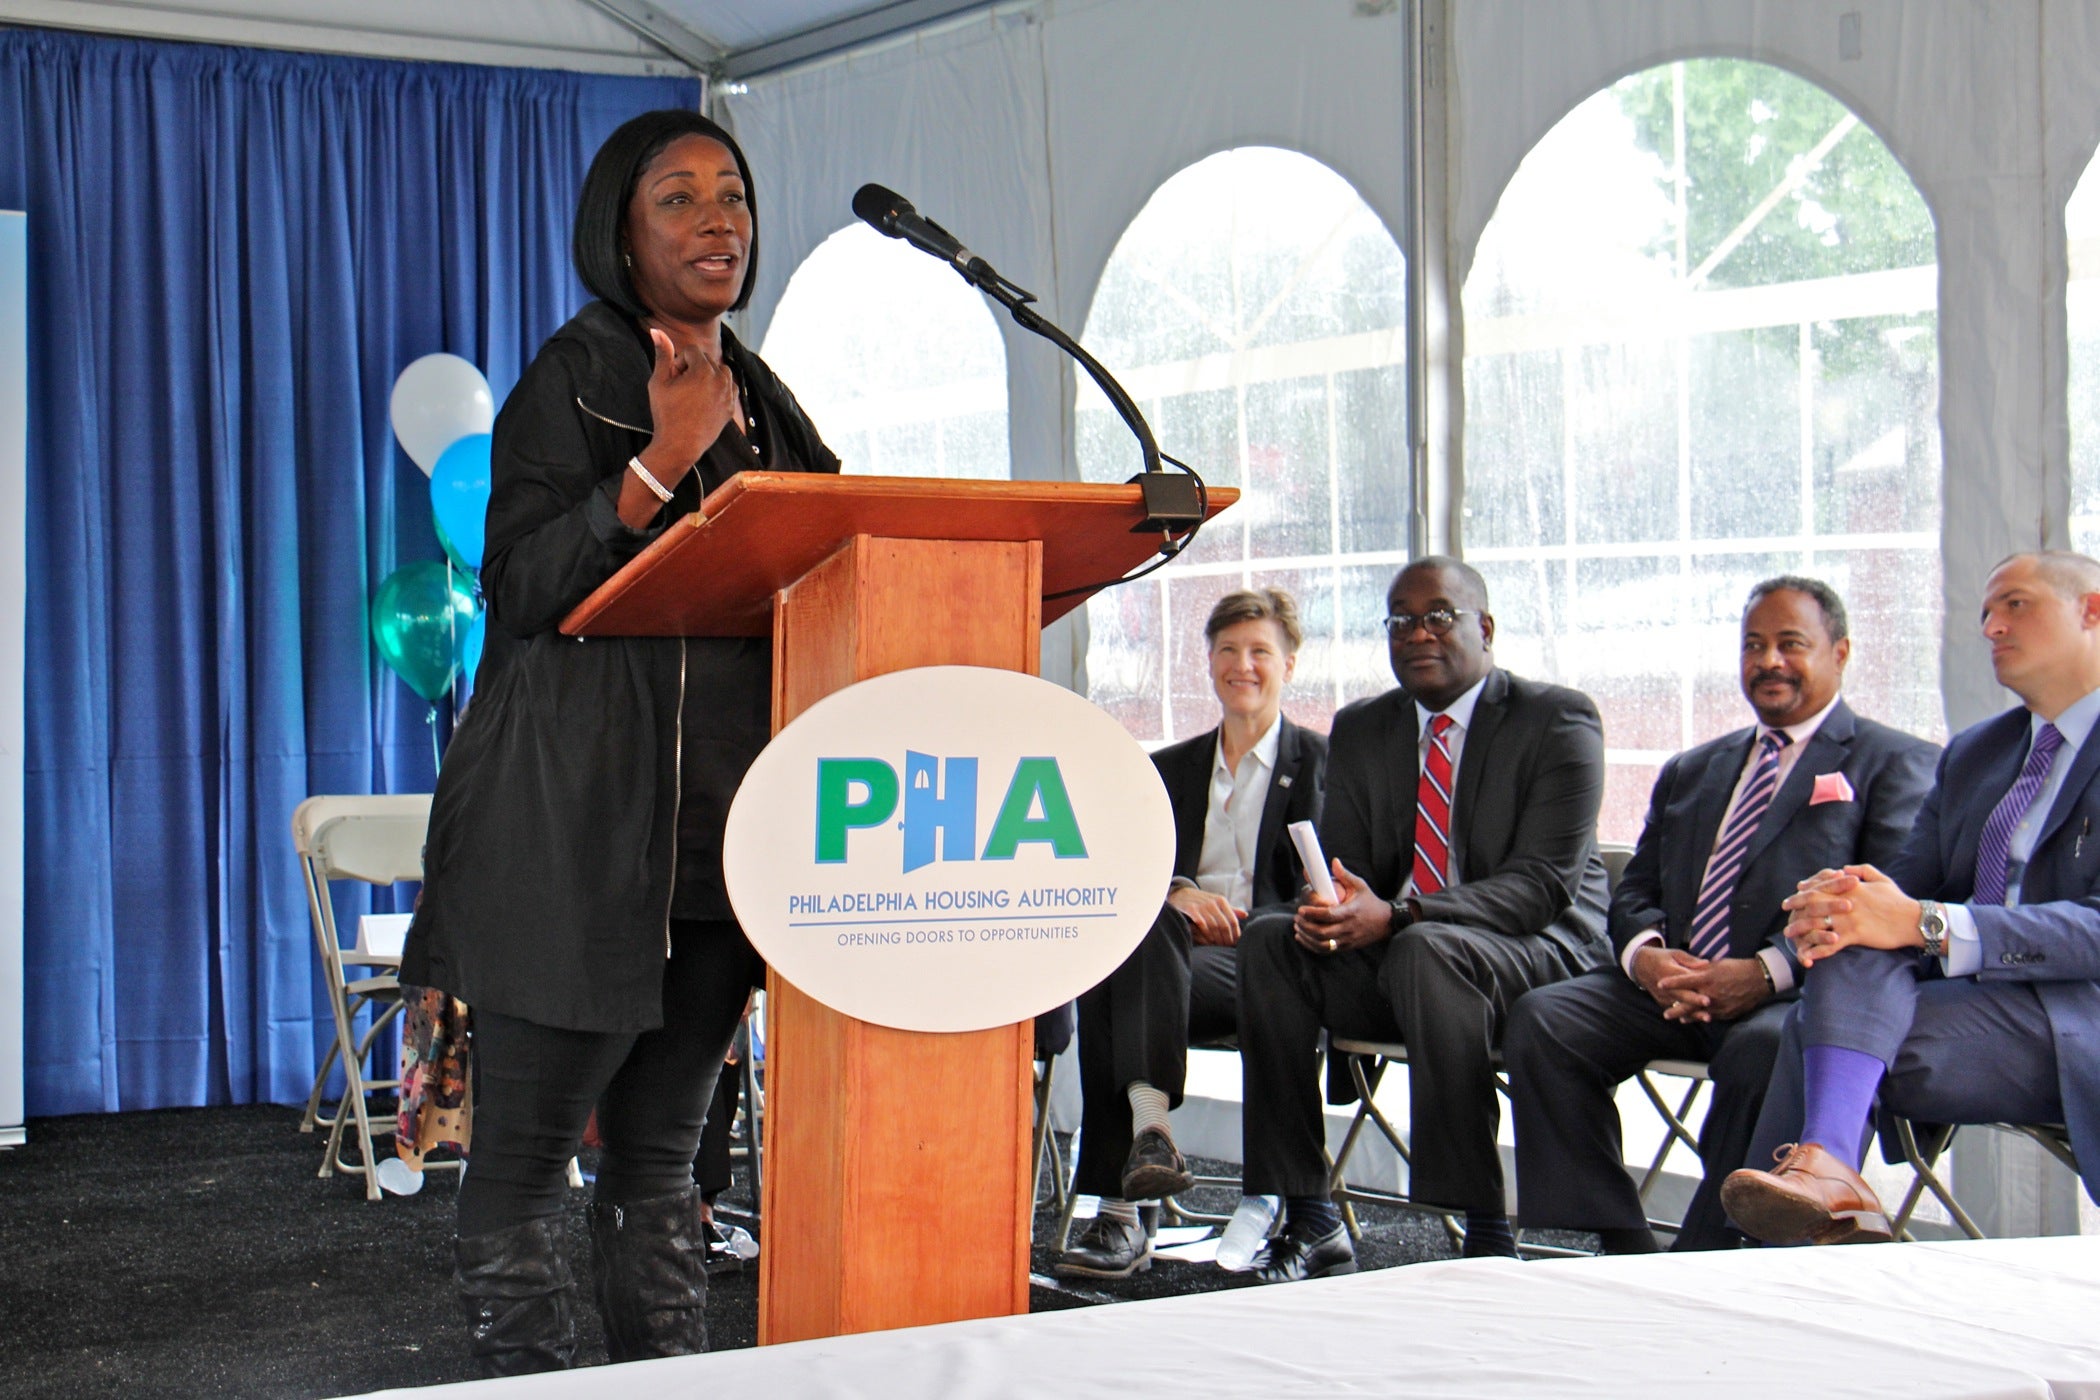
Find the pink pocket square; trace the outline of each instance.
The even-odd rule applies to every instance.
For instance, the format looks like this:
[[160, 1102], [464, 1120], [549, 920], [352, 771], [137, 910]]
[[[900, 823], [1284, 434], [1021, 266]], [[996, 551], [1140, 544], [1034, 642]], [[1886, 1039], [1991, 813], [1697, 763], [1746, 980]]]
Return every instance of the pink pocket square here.
[[1815, 775], [1809, 806], [1813, 806], [1828, 802], [1851, 802], [1855, 800], [1855, 792], [1843, 772]]

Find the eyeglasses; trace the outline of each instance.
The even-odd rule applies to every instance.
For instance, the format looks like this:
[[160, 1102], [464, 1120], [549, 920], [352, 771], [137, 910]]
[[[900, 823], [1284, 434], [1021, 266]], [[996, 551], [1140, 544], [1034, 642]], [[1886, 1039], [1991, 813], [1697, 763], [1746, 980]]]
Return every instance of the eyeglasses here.
[[1384, 623], [1389, 639], [1398, 640], [1412, 634], [1418, 626], [1426, 627], [1433, 636], [1447, 636], [1460, 617], [1479, 616], [1478, 610], [1437, 608], [1421, 615], [1397, 614], [1386, 616]]

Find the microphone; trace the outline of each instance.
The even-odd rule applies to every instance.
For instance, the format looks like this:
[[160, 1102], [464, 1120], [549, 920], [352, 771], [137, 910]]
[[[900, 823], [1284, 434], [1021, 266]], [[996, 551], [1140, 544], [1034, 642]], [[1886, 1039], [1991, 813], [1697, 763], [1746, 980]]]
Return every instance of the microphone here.
[[952, 264], [974, 282], [985, 276], [996, 277], [989, 265], [938, 224], [920, 215], [910, 201], [900, 194], [874, 183], [861, 186], [852, 198], [852, 210], [855, 215], [888, 237], [899, 238], [935, 257]]
[[[1138, 406], [1100, 362], [1063, 331], [1033, 309], [1037, 297], [1007, 280], [944, 228], [919, 214], [907, 198], [876, 183], [862, 185], [851, 200], [852, 213], [885, 235], [902, 240], [954, 267], [965, 280], [1007, 309], [1017, 325], [1045, 338], [1072, 357], [1096, 382], [1139, 442], [1143, 469], [1131, 480], [1141, 485], [1145, 516], [1134, 532], [1160, 532], [1166, 539], [1161, 552], [1170, 558], [1188, 543], [1208, 513], [1203, 481], [1183, 463], [1174, 463], [1185, 475], [1167, 474], [1162, 465], [1163, 456]], [[1103, 585], [1095, 584], [1066, 592], [1081, 593]]]

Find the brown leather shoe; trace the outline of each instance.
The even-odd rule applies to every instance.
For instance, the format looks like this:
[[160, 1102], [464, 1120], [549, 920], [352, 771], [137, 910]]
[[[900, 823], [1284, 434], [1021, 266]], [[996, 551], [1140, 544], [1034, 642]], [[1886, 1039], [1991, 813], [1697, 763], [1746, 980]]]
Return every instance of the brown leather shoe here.
[[1856, 1171], [1815, 1143], [1784, 1146], [1776, 1152], [1777, 1166], [1769, 1172], [1744, 1168], [1728, 1175], [1721, 1188], [1721, 1201], [1729, 1217], [1748, 1235], [1771, 1244], [1838, 1244], [1887, 1242], [1892, 1238], [1889, 1223], [1875, 1194]]

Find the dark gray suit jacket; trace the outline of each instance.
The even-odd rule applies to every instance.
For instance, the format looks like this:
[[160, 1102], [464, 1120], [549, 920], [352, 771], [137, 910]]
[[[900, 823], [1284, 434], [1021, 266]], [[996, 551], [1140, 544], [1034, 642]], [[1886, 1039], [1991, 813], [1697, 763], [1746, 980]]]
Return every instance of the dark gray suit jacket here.
[[[1485, 681], [1463, 743], [1451, 813], [1451, 855], [1460, 883], [1419, 900], [1423, 919], [1513, 935], [1543, 933], [1559, 944], [1571, 973], [1602, 965], [1610, 960], [1605, 928], [1607, 882], [1594, 834], [1605, 780], [1601, 725], [1594, 704], [1586, 694], [1493, 670]], [[1419, 770], [1416, 702], [1400, 688], [1341, 709], [1332, 727], [1330, 776], [1320, 832], [1325, 850], [1387, 899], [1397, 896], [1411, 874]]]
[[[1320, 817], [1328, 738], [1285, 719], [1280, 719], [1277, 756], [1259, 827], [1252, 897], [1255, 906], [1297, 902], [1302, 883], [1299, 862], [1287, 830], [1289, 823]], [[1151, 757], [1167, 790], [1174, 815], [1176, 834], [1175, 876], [1193, 880], [1200, 864], [1218, 733], [1215, 729], [1156, 751]]]
[[[1938, 746], [1885, 725], [1858, 717], [1840, 700], [1804, 746], [1753, 835], [1730, 905], [1730, 957], [1750, 957], [1767, 945], [1781, 949], [1800, 976], [1779, 902], [1793, 893], [1798, 881], [1823, 869], [1866, 862], [1887, 869], [1901, 850], [1931, 782]], [[1705, 871], [1727, 806], [1759, 731], [1753, 726], [1678, 754], [1665, 763], [1652, 789], [1650, 806], [1639, 840], [1613, 896], [1609, 928], [1616, 955], [1644, 930], [1660, 927], [1670, 947], [1685, 948]], [[1809, 803], [1818, 775], [1843, 773], [1853, 792], [1852, 800]]]
[[[2031, 982], [2051, 1025], [2067, 1128], [2089, 1192], [2100, 1193], [2100, 1015], [2100, 831], [2100, 730], [2081, 746], [2045, 820], [2022, 878], [2019, 906], [1971, 905], [1983, 953], [1980, 978]], [[2014, 783], [2028, 751], [2031, 712], [2020, 707], [1967, 729], [1950, 740], [1908, 843], [1887, 873], [1912, 898], [1966, 903], [1972, 893], [1979, 839], [1988, 816]]]

